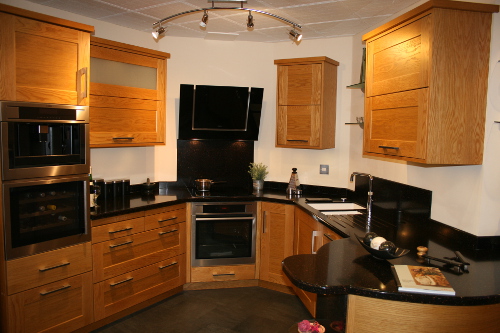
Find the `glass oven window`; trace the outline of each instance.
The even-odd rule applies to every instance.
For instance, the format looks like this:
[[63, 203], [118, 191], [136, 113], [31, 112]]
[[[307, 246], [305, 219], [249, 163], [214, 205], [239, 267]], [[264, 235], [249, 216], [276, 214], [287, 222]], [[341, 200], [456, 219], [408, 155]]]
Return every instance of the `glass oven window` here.
[[252, 256], [252, 233], [253, 217], [238, 218], [205, 218], [200, 221], [198, 218], [196, 221], [196, 259], [209, 259], [232, 258], [243, 258]]
[[39, 243], [69, 236], [86, 233], [85, 219], [84, 194], [85, 181], [71, 181], [58, 183], [13, 187], [10, 188], [10, 222], [11, 244], [13, 249], [20, 247]]
[[9, 149], [9, 169], [33, 167], [39, 167], [57, 165], [66, 165], [85, 164], [85, 124], [77, 124], [22, 122], [10, 122], [8, 131], [9, 135], [8, 141]]

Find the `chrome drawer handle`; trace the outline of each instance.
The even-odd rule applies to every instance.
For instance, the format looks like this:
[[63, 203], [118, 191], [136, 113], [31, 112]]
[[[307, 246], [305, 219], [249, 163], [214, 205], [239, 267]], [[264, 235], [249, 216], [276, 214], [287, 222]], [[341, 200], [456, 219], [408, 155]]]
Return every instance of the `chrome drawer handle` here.
[[159, 235], [163, 235], [171, 233], [178, 231], [178, 229], [172, 229], [174, 230], [166, 231], [159, 232]]
[[125, 283], [129, 281], [133, 280], [133, 277], [130, 277], [126, 279], [115, 283], [110, 283], [110, 285], [111, 287]]
[[325, 233], [324, 235], [328, 240], [333, 241], [335, 240], [329, 235]]
[[158, 223], [164, 222], [177, 219], [177, 217], [173, 217], [165, 219], [161, 220], [158, 220]]
[[308, 142], [308, 140], [291, 139], [287, 139], [287, 141], [294, 142]]
[[379, 148], [386, 149], [391, 149], [397, 150], [401, 149], [398, 147], [386, 146], [381, 146], [383, 145], [379, 146]]
[[71, 287], [71, 285], [68, 285], [64, 286], [60, 288], [45, 292], [41, 292], [40, 295], [43, 296], [57, 292], [63, 290], [67, 289]]
[[116, 140], [133, 140], [136, 138], [134, 137], [114, 137], [111, 139]]
[[132, 230], [134, 228], [132, 227], [128, 227], [120, 230], [110, 231], [108, 232], [111, 234], [120, 232]]
[[233, 273], [222, 273], [220, 274], [213, 274], [214, 277], [221, 276], [233, 276], [237, 274]]
[[133, 243], [133, 240], [131, 240], [123, 243], [110, 245], [109, 246], [110, 248], [114, 248], [126, 245]]
[[172, 262], [172, 263], [167, 265], [158, 267], [160, 269], [162, 269], [173, 266], [179, 263], [177, 262]]
[[42, 268], [38, 270], [41, 272], [43, 272], [57, 268], [67, 266], [71, 263], [69, 262], [65, 262], [67, 263], [64, 263], [50, 267]]

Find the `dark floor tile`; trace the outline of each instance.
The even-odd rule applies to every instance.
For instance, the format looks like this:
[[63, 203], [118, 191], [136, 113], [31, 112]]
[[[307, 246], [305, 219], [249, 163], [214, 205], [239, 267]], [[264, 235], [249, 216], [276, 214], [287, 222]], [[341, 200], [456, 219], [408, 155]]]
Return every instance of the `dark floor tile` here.
[[158, 332], [175, 333], [179, 332], [186, 333], [274, 333], [287, 332], [289, 327], [297, 322], [310, 317], [308, 312], [296, 296], [258, 287], [249, 287], [247, 288], [240, 288], [187, 291], [155, 304], [95, 331], [95, 333], [141, 333]]

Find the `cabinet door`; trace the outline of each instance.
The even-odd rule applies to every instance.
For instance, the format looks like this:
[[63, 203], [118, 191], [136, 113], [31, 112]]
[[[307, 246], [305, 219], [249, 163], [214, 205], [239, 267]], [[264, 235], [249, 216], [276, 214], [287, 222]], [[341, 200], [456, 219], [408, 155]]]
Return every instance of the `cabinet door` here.
[[277, 146], [296, 147], [301, 148], [316, 147], [320, 147], [321, 121], [321, 106], [309, 105], [311, 106], [279, 106], [278, 109], [277, 136]]
[[6, 100], [78, 105], [88, 105], [88, 73], [90, 54], [90, 33], [8, 14], [0, 13], [0, 59], [0, 71], [2, 75], [0, 79], [0, 99]]
[[321, 104], [322, 81], [322, 64], [318, 63], [319, 64], [305, 64], [285, 66], [278, 66], [278, 105], [317, 105]]
[[384, 155], [404, 157], [418, 159], [426, 159], [427, 137], [427, 108], [428, 88], [405, 92], [402, 92], [379, 96], [372, 97], [366, 100], [364, 146], [365, 153], [372, 153]]
[[266, 281], [283, 285], [290, 285], [289, 281], [285, 276], [282, 270], [282, 261], [287, 257], [293, 255], [294, 210], [294, 206], [275, 203], [262, 202], [262, 232], [260, 236], [261, 241], [260, 268], [260, 280]]
[[169, 54], [93, 37], [91, 41], [91, 54], [92, 72], [90, 85], [92, 98], [90, 108], [90, 147], [108, 147], [141, 146], [164, 144], [165, 138], [166, 60]]
[[416, 21], [401, 27], [367, 43], [366, 93], [366, 97], [374, 96], [402, 91], [428, 87], [429, 83], [429, 67], [430, 57], [429, 34], [430, 17], [426, 16]]
[[10, 296], [8, 297], [9, 315], [9, 332], [71, 332], [89, 324], [93, 323], [93, 314], [92, 277], [90, 272], [84, 274], [75, 276], [61, 280]]

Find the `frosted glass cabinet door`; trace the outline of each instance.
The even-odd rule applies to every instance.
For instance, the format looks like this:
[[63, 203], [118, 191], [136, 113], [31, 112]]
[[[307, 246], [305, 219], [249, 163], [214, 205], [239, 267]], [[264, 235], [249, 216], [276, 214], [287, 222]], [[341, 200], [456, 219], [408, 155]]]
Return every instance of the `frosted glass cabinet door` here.
[[98, 38], [91, 37], [91, 72], [90, 139], [90, 147], [121, 147], [157, 145], [165, 143], [166, 60], [170, 57], [168, 53], [161, 52]]

